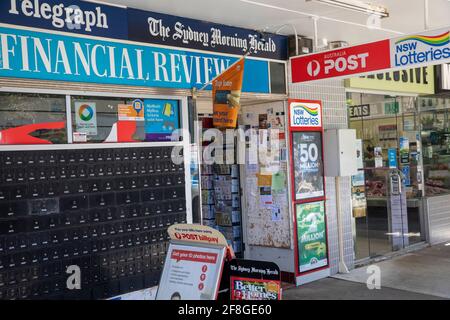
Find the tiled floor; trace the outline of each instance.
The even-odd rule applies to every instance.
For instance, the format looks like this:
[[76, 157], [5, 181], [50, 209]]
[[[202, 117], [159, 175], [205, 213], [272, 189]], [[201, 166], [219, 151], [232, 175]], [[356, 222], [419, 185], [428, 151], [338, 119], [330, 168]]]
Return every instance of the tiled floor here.
[[374, 264], [381, 268], [381, 290], [368, 290], [366, 283], [368, 277], [367, 266], [353, 270], [348, 274], [341, 274], [296, 288], [291, 288], [284, 290], [283, 298], [307, 300], [316, 299], [353, 299], [358, 300], [373, 299], [377, 300], [384, 299], [414, 300], [419, 299], [450, 299], [450, 246], [441, 245], [430, 247], [411, 253]]
[[[418, 251], [377, 263], [375, 265], [379, 266], [381, 271], [381, 286], [395, 289], [404, 290], [421, 294], [436, 296], [450, 299], [450, 246], [440, 245], [439, 246], [429, 247]], [[367, 267], [363, 267], [351, 271], [350, 274], [341, 274], [334, 276], [336, 278], [365, 284], [368, 276], [366, 272]]]

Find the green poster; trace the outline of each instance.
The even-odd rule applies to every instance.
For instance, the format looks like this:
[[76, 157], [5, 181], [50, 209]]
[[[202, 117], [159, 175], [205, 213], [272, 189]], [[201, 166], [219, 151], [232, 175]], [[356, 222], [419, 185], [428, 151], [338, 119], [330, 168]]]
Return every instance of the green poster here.
[[297, 230], [299, 257], [299, 271], [304, 272], [323, 267], [328, 265], [327, 254], [326, 231], [324, 201], [316, 202], [296, 205]]

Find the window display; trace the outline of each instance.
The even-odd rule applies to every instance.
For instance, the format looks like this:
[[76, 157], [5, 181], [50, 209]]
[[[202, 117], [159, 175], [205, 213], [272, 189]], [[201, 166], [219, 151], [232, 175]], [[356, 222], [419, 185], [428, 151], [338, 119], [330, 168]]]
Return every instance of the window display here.
[[450, 124], [449, 120], [450, 112], [450, 99], [446, 98], [419, 98], [418, 102], [421, 113], [420, 117], [422, 128], [422, 142], [424, 149], [424, 153], [423, 157], [426, 191], [426, 196], [432, 196], [450, 193]]
[[145, 99], [83, 97], [72, 96], [72, 122], [74, 142], [87, 142], [91, 143], [114, 142], [157, 142], [178, 140], [177, 136], [171, 136], [175, 130], [180, 128], [180, 114], [179, 110], [180, 106], [178, 100]]
[[0, 93], [1, 104], [0, 105], [0, 144], [16, 145], [23, 144], [60, 144], [67, 143], [65, 96], [34, 94], [10, 93]]

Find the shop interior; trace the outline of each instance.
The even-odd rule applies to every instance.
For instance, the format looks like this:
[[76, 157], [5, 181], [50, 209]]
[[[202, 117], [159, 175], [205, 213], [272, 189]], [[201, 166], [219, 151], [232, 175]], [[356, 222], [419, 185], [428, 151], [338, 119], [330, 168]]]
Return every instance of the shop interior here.
[[[426, 224], [424, 198], [450, 193], [449, 151], [450, 147], [449, 119], [450, 99], [444, 96], [437, 97], [433, 96], [428, 97], [406, 96], [353, 92], [348, 92], [349, 127], [357, 130], [357, 138], [361, 140], [361, 157], [359, 175], [352, 178], [355, 253], [357, 261], [384, 255], [426, 241]], [[390, 175], [393, 171], [399, 173], [402, 183], [402, 192], [405, 204], [400, 206], [401, 213], [394, 213]], [[400, 227], [394, 227], [399, 223], [394, 220], [400, 218]]]

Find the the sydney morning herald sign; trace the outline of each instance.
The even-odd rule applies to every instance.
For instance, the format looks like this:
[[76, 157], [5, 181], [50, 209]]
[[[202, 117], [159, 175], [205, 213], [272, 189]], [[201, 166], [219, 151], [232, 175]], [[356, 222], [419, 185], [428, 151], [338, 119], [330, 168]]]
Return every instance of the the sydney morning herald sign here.
[[129, 40], [143, 42], [202, 50], [240, 55], [250, 51], [252, 56], [270, 59], [281, 60], [287, 60], [287, 37], [278, 35], [256, 32], [256, 31], [196, 20], [134, 9], [128, 8], [129, 34]]
[[0, 23], [61, 31], [117, 39], [128, 40], [147, 43], [222, 53], [242, 55], [250, 50], [251, 56], [269, 59], [282, 60], [287, 60], [287, 40], [285, 36], [270, 34], [262, 34], [256, 31], [196, 20], [140, 10], [106, 5], [92, 2], [73, 0], [0, 0]]

